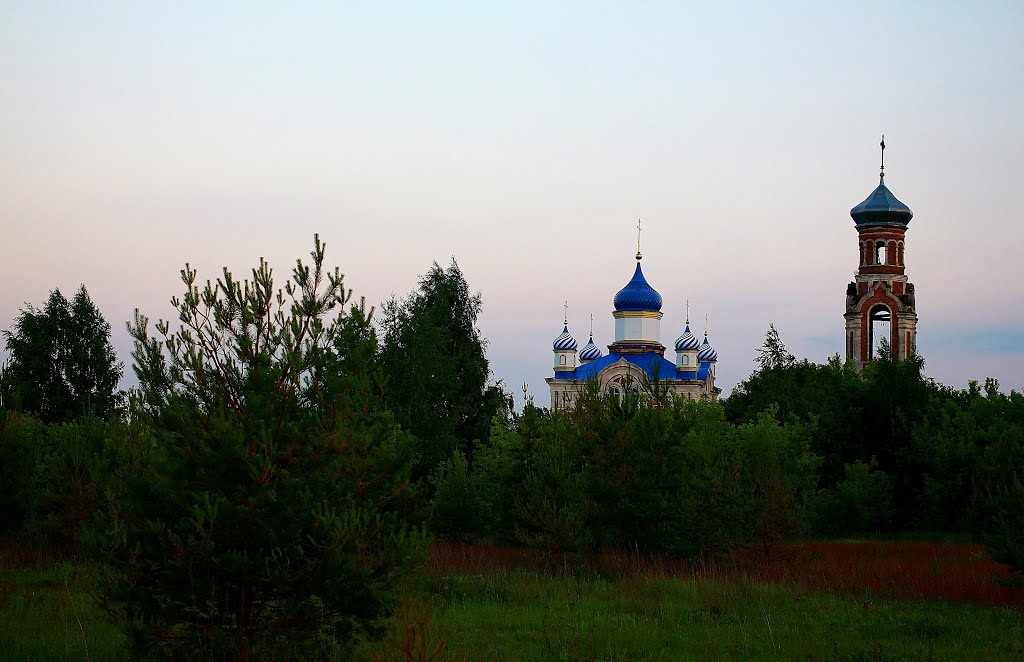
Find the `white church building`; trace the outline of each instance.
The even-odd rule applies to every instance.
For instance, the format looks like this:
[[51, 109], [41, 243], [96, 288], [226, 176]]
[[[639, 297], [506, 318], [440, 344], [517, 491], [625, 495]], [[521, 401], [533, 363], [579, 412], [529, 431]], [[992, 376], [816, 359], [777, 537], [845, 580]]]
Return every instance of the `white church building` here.
[[718, 353], [709, 343], [706, 330], [702, 342], [690, 332], [688, 310], [685, 328], [674, 343], [675, 363], [665, 358], [666, 347], [660, 341], [662, 297], [646, 280], [641, 268], [642, 255], [638, 250], [633, 278], [614, 296], [614, 320], [615, 338], [604, 355], [594, 342], [592, 330], [587, 344], [577, 353], [577, 342], [569, 331], [567, 316], [563, 321], [563, 331], [553, 342], [554, 376], [546, 378], [550, 391], [552, 409], [569, 409], [590, 380], [596, 380], [600, 390], [622, 396], [627, 388], [639, 392], [645, 383], [657, 382], [661, 387], [690, 399], [716, 400], [721, 390], [715, 387], [715, 368]]

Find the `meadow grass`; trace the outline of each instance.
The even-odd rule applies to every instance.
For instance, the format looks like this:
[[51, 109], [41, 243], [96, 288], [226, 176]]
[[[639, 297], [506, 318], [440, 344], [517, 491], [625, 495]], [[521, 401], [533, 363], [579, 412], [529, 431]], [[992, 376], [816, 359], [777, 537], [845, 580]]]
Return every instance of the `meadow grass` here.
[[450, 659], [487, 660], [691, 660], [731, 659], [778, 660], [904, 660], [1019, 659], [1024, 653], [1024, 619], [1019, 609], [1005, 606], [993, 607], [920, 600], [870, 600], [847, 595], [816, 592], [794, 586], [753, 581], [689, 577], [646, 577], [554, 576], [537, 571], [515, 570], [470, 576], [450, 575], [436, 581], [432, 602], [434, 638], [444, 640]]
[[[653, 562], [557, 573], [540, 568], [505, 567], [487, 549], [471, 548], [472, 563], [458, 563], [452, 550], [438, 549], [450, 563], [430, 565], [430, 591], [396, 611], [388, 639], [356, 647], [357, 660], [708, 660], [715, 659], [764, 660], [1008, 660], [1024, 658], [1024, 614], [1019, 605], [965, 602], [940, 598], [923, 599], [881, 595], [870, 590], [842, 590], [740, 573], [683, 571]], [[119, 660], [128, 658], [126, 641], [91, 597], [87, 565], [42, 559], [16, 565], [0, 564], [0, 660]], [[523, 550], [507, 550], [504, 560], [529, 558]], [[864, 557], [874, 558], [876, 550], [865, 549]]]
[[111, 624], [105, 612], [99, 608], [90, 592], [91, 586], [87, 566], [70, 562], [51, 562], [36, 563], [20, 567], [0, 566], [0, 660], [46, 661], [55, 660], [127, 660], [126, 638]]

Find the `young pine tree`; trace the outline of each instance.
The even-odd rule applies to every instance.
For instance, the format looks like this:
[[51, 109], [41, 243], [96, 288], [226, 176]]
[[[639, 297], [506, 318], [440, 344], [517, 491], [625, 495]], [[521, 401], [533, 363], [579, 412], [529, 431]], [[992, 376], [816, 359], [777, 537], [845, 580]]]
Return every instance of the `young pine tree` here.
[[376, 339], [366, 306], [353, 304], [339, 273], [324, 270], [324, 246], [316, 237], [311, 266], [298, 261], [291, 280], [276, 290], [270, 267], [262, 259], [249, 280], [238, 282], [226, 268], [221, 278], [202, 287], [188, 264], [181, 273], [186, 293], [171, 300], [179, 314], [179, 329], [162, 320], [151, 338], [147, 318], [138, 313], [130, 329], [136, 344], [134, 359], [142, 398], [136, 414], [148, 420], [158, 436], [154, 461], [122, 480], [123, 490], [111, 499], [99, 545], [105, 565], [103, 588], [108, 605], [124, 619], [136, 652], [213, 659], [321, 656], [344, 645], [353, 634], [378, 622], [398, 585], [425, 546], [424, 535], [404, 524], [413, 445], [382, 404], [381, 380], [374, 363]]

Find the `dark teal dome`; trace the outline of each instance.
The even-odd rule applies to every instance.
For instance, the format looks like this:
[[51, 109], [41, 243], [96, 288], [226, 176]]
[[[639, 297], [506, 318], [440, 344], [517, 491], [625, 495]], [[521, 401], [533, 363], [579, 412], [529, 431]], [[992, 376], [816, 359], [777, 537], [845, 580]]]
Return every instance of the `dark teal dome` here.
[[895, 197], [887, 187], [886, 188], [883, 178], [876, 189], [861, 203], [853, 208], [850, 213], [858, 228], [885, 227], [906, 227], [909, 223], [913, 216], [912, 211]]
[[661, 295], [649, 285], [644, 276], [638, 260], [634, 275], [627, 285], [614, 296], [614, 307], [616, 311], [637, 311], [660, 312], [663, 303]]

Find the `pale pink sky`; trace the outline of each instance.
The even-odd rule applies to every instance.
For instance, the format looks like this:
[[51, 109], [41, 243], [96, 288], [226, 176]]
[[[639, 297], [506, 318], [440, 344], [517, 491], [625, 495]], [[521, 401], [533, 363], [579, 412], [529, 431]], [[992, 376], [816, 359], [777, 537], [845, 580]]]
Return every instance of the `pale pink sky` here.
[[930, 375], [957, 387], [990, 374], [1016, 390], [1024, 386], [1024, 330], [1019, 183], [1024, 177], [1023, 4], [1015, 2], [933, 3], [914, 9], [880, 1], [827, 9], [818, 3], [712, 4], [690, 9], [679, 3], [522, 3], [496, 10], [465, 3], [290, 3], [287, 8], [249, 5], [7, 2], [0, 14], [0, 328], [8, 328], [25, 301], [40, 305], [54, 286], [69, 294], [83, 281], [114, 328], [114, 345], [130, 366], [125, 323], [136, 306], [152, 317], [166, 316], [186, 260], [212, 278], [224, 264], [241, 272], [266, 257], [283, 278], [319, 232], [355, 292], [374, 304], [409, 291], [434, 259], [445, 265], [454, 255], [485, 303], [481, 324], [495, 375], [517, 391], [524, 381], [545, 405], [551, 341], [561, 329], [562, 300], [570, 300], [570, 328], [583, 344], [591, 311], [598, 344], [611, 342], [611, 297], [632, 275], [636, 217], [644, 218], [644, 273], [665, 298], [664, 343], [679, 335], [687, 297], [696, 320], [710, 313], [720, 385], [727, 389], [751, 373], [754, 350], [773, 321], [794, 353], [819, 361], [843, 349], [843, 294], [857, 262], [856, 234], [848, 212], [877, 185], [878, 134], [887, 134], [887, 184], [915, 213], [907, 238], [908, 274], [917, 287], [920, 347]]

